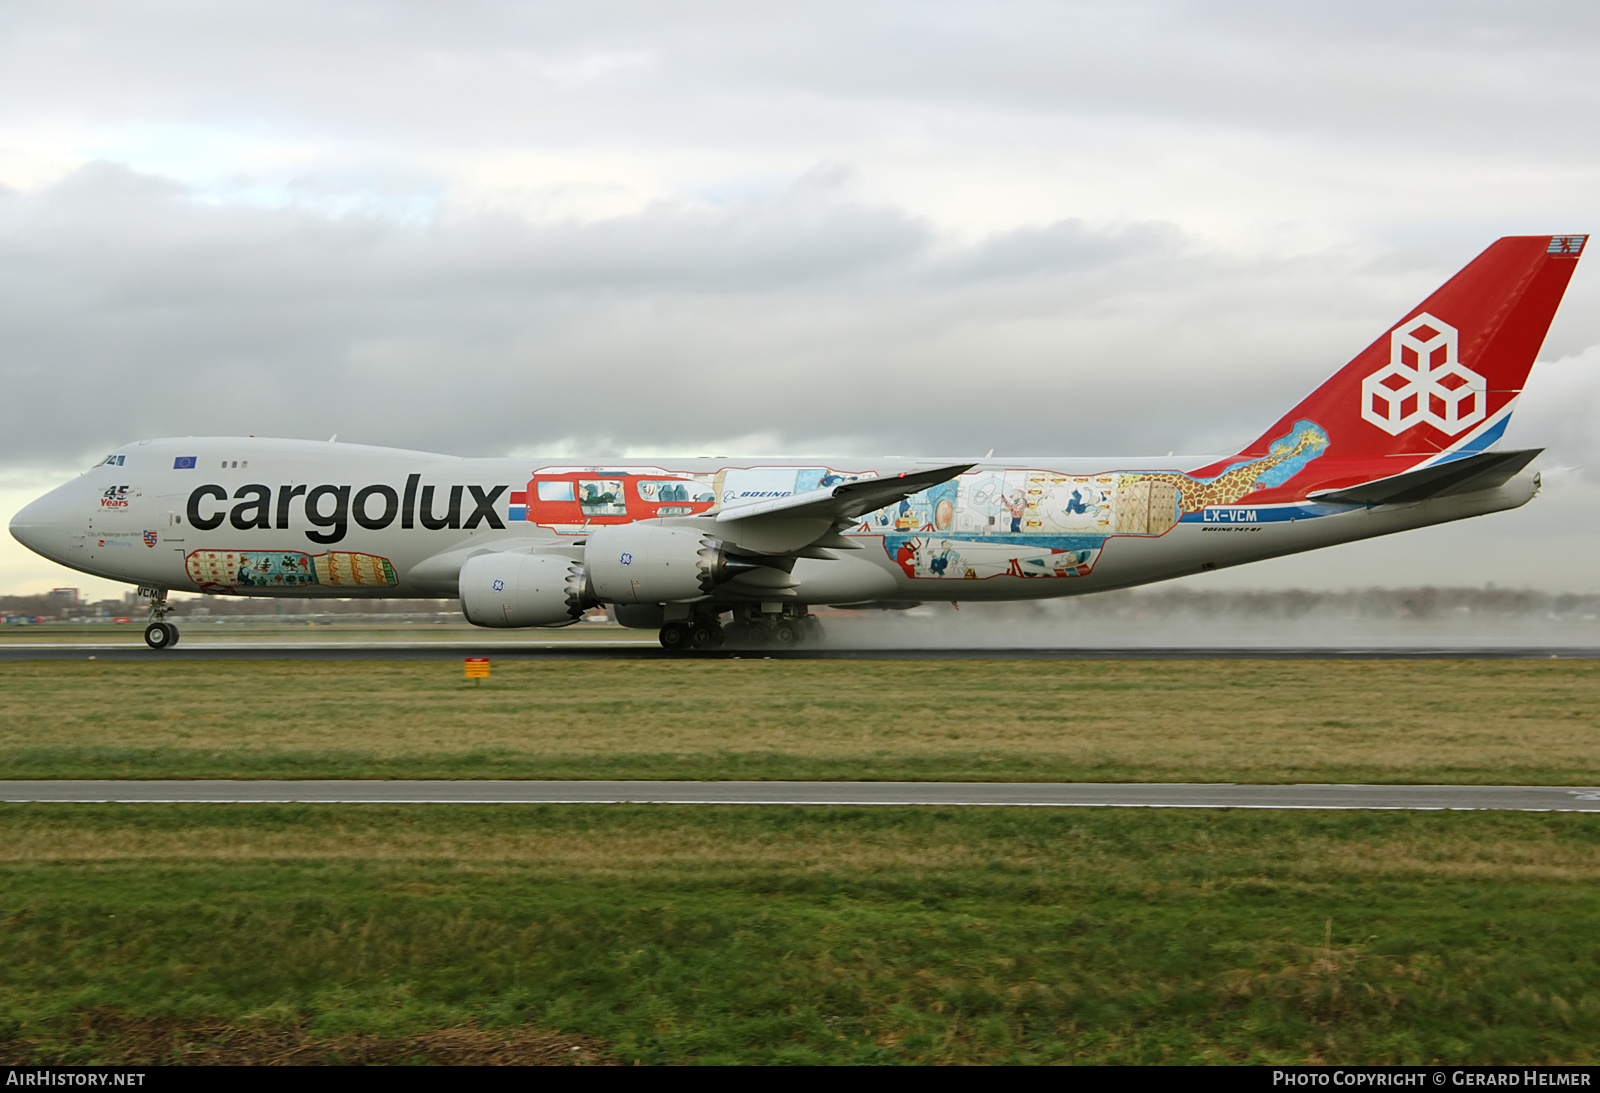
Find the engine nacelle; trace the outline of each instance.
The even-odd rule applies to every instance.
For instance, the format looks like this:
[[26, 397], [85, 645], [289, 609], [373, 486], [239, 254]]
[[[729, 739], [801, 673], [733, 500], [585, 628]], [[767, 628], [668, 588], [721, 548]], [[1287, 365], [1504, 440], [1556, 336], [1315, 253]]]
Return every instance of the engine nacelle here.
[[501, 628], [565, 626], [576, 621], [585, 610], [598, 602], [588, 592], [584, 569], [572, 559], [558, 555], [497, 552], [473, 556], [460, 568], [459, 592], [463, 613], [469, 622], [480, 626]]
[[700, 600], [727, 577], [727, 562], [718, 543], [696, 529], [642, 522], [632, 524], [605, 526], [592, 530], [587, 536], [584, 565], [599, 601], [620, 604], [662, 603]]

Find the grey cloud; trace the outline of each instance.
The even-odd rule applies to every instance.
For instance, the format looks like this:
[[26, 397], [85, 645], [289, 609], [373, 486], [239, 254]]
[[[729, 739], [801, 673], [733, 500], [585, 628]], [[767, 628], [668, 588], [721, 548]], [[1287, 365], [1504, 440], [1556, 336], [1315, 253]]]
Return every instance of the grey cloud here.
[[559, 5], [480, 1], [450, 5], [374, 3], [318, 4], [285, 0], [271, 4], [13, 3], [0, 42], [0, 92], [12, 117], [60, 118], [83, 114], [130, 123], [244, 124], [268, 133], [319, 134], [365, 142], [403, 139], [444, 146], [536, 136], [554, 144], [766, 148], [855, 147], [913, 132], [977, 141], [1029, 141], [1056, 126], [1104, 117], [1384, 145], [1396, 156], [1537, 151], [1548, 163], [1587, 161], [1570, 139], [1570, 117], [1600, 105], [1594, 73], [1600, 52], [1600, 22], [1591, 3], [1468, 4], [1353, 2], [1330, 7], [1266, 3], [1054, 3], [810, 4], [786, 8], [728, 3]]
[[1169, 259], [1180, 252], [1185, 242], [1183, 234], [1175, 225], [1147, 223], [1097, 230], [1080, 219], [1070, 219], [1046, 226], [1020, 228], [982, 242], [948, 264], [948, 272], [959, 279], [1024, 277], [1038, 273], [1056, 277], [1076, 273], [1091, 274], [1104, 280], [1109, 267], [1128, 264], [1147, 268], [1154, 259]]
[[[1246, 439], [1496, 236], [1510, 230], [1585, 230], [1587, 224], [1509, 224], [1503, 200], [1435, 218], [1425, 191], [1379, 220], [1351, 193], [1349, 210], [1303, 209], [1307, 223], [1355, 221], [1344, 247], [1243, 253], [1187, 224], [1075, 219], [1028, 225], [960, 246], [920, 219], [829, 165], [780, 186], [812, 162], [899, 150], [944, 170], [992, 153], [1069, 157], [1081, 132], [1109, 133], [1176, 192], [1233, 153], [1216, 134], [1260, 134], [1264, 156], [1335, 155], [1351, 139], [1351, 179], [1384, 182], [1444, 150], [1469, 191], [1477, 171], [1524, 163], [1532, 194], [1514, 216], [1572, 214], [1594, 152], [1569, 136], [1594, 106], [1597, 32], [1590, 5], [1353, 3], [1325, 9], [1241, 2], [992, 5], [698, 5], [376, 4], [22, 3], [0, 28], [0, 126], [74, 121], [173, 130], [177, 146], [217, 129], [311, 145], [307, 167], [285, 168], [283, 207], [247, 201], [260, 177], [212, 181], [203, 192], [102, 162], [35, 194], [0, 193], [0, 344], [11, 403], [28, 407], [0, 459], [76, 458], [132, 436], [210, 431], [300, 433], [457, 451], [505, 451], [567, 438], [575, 445], [699, 447], [704, 439], [761, 435], [794, 449], [849, 439], [859, 450], [1117, 452], [1220, 447]], [[705, 156], [684, 197], [605, 221], [540, 223], [450, 206], [428, 155], [442, 146], [483, 152], [616, 147], [643, 159], [665, 152]], [[1600, 340], [1591, 290], [1578, 285], [1551, 338], [1550, 356], [1571, 355]], [[1078, 167], [1066, 158], [1040, 175], [1075, 186]], [[1289, 208], [1309, 190], [1292, 172], [1279, 180]], [[1165, 163], [1169, 140], [1188, 150]]]
[[37, 195], [0, 194], [0, 329], [10, 405], [28, 408], [0, 439], [0, 463], [37, 463], [98, 456], [112, 443], [154, 435], [233, 433], [321, 436], [466, 454], [495, 454], [568, 442], [576, 451], [704, 448], [723, 439], [762, 434], [786, 450], [818, 451], [846, 437], [856, 452], [1144, 453], [1246, 441], [1453, 269], [1369, 270], [1347, 253], [1263, 259], [1219, 252], [1162, 223], [1097, 229], [1075, 220], [955, 246], [900, 210], [851, 201], [845, 188], [812, 178], [770, 198], [710, 209], [660, 205], [609, 222], [538, 224], [487, 216], [414, 221], [203, 205], [174, 186], [98, 164]]

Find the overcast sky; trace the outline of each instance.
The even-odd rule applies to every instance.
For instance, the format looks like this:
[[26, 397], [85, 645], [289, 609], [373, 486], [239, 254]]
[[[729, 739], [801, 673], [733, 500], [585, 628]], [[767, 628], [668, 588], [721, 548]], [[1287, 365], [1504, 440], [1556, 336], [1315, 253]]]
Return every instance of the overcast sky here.
[[[472, 455], [837, 454], [1137, 454], [1222, 451], [1247, 441], [1499, 235], [1595, 231], [1600, 214], [1600, 5], [1583, 2], [1093, 3], [359, 3], [8, 0], [0, 9], [0, 502], [5, 516], [123, 442], [152, 436], [243, 433], [363, 442]], [[1214, 575], [1209, 586], [1458, 583], [1600, 591], [1600, 254], [1581, 263], [1507, 443], [1550, 447], [1546, 494], [1519, 512]], [[112, 590], [33, 557], [6, 537], [0, 547], [0, 592], [70, 584]]]

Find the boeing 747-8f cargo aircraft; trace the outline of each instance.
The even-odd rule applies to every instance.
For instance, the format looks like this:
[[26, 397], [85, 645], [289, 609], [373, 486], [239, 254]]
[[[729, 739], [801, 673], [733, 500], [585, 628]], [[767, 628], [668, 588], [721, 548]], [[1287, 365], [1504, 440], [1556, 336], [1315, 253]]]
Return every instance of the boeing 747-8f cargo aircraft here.
[[1022, 600], [1121, 588], [1521, 506], [1537, 493], [1536, 450], [1495, 451], [1587, 238], [1582, 235], [1500, 239], [1239, 453], [1222, 459], [842, 459], [810, 462], [691, 459], [649, 462], [462, 458], [346, 444], [234, 437], [149, 440], [123, 446], [85, 474], [25, 507], [10, 523], [11, 533], [33, 551], [84, 573], [138, 584], [153, 606], [145, 640], [155, 649], [174, 645], [179, 632], [165, 620], [168, 590], [254, 596], [459, 597], [467, 619], [487, 627], [555, 627], [603, 604], [625, 625], [655, 629], [668, 649], [705, 649], [729, 641], [790, 646], [819, 633], [812, 605], [893, 608], [928, 601]]

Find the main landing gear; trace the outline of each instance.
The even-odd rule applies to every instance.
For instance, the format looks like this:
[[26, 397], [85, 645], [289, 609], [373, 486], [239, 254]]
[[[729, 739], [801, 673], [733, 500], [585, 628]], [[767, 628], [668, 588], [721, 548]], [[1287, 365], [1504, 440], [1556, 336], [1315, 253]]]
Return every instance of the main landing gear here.
[[177, 644], [180, 635], [177, 626], [163, 621], [169, 609], [166, 590], [147, 587], [141, 587], [138, 592], [150, 600], [150, 615], [151, 621], [144, 631], [144, 640], [149, 647], [154, 650], [168, 649]]
[[664, 649], [674, 652], [712, 650], [721, 646], [725, 639], [725, 631], [716, 618], [668, 622], [661, 627], [658, 640]]
[[821, 621], [802, 607], [787, 612], [735, 611], [733, 619], [724, 627], [716, 615], [668, 622], [660, 628], [659, 639], [663, 648], [671, 652], [710, 651], [727, 645], [747, 649], [769, 648], [783, 650], [818, 642], [824, 637]]

